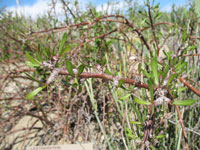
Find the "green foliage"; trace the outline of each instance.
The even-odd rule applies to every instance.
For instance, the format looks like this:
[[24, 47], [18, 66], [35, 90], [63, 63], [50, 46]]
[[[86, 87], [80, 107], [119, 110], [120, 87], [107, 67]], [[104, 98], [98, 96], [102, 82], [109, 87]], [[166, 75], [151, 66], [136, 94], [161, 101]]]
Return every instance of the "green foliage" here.
[[178, 100], [173, 102], [174, 105], [185, 106], [193, 105], [195, 102], [195, 100], [191, 99], [189, 100]]
[[29, 93], [26, 97], [26, 98], [30, 100], [34, 98], [37, 94], [45, 88], [46, 88], [46, 85], [42, 87], [40, 87]]
[[74, 68], [71, 62], [67, 60], [66, 63], [66, 68], [69, 74], [74, 77], [74, 75], [73, 68]]
[[[179, 123], [176, 107], [185, 106], [180, 108], [180, 113], [184, 112], [183, 122], [188, 131], [188, 142], [192, 150], [198, 147], [199, 135], [189, 132], [199, 124], [199, 109], [198, 96], [194, 94], [190, 88], [180, 81], [180, 77], [182, 77], [198, 90], [200, 72], [199, 68], [199, 57], [192, 54], [199, 54], [199, 12], [198, 8], [199, 2], [195, 0], [189, 7], [178, 7], [174, 5], [171, 12], [161, 12], [159, 3], [154, 5], [154, 1], [148, 1], [143, 5], [136, 1], [128, 0], [123, 2], [128, 6], [116, 11], [110, 9], [116, 6], [112, 3], [108, 4], [108, 10], [100, 11], [90, 3], [87, 10], [81, 10], [78, 1], [73, 2], [62, 0], [63, 14], [61, 22], [51, 11], [47, 16], [43, 16], [33, 19], [11, 14], [1, 13], [0, 20], [0, 60], [3, 65], [0, 78], [4, 80], [0, 85], [1, 98], [0, 108], [4, 111], [4, 105], [9, 106], [7, 114], [19, 114], [33, 106], [40, 107], [37, 113], [28, 112], [44, 125], [40, 130], [44, 131], [41, 141], [49, 140], [49, 144], [56, 144], [57, 141], [64, 140], [76, 143], [77, 137], [87, 134], [91, 136], [81, 138], [90, 141], [95, 138], [99, 149], [141, 149], [147, 138], [152, 149], [183, 149], [186, 143], [183, 132]], [[22, 101], [17, 111], [7, 96], [14, 94]], [[6, 87], [10, 81], [18, 83], [13, 85], [19, 86], [18, 91], [6, 94]], [[57, 118], [50, 119], [49, 114], [57, 114]], [[91, 125], [95, 125], [95, 131], [89, 131]], [[21, 79], [27, 81], [26, 86], [22, 85]], [[2, 122], [11, 119], [1, 117]], [[15, 117], [9, 116], [14, 120], [22, 117]], [[49, 80], [55, 81], [47, 86]], [[149, 122], [153, 124], [150, 131]], [[26, 66], [18, 67], [25, 62]], [[100, 134], [104, 136], [99, 141]], [[43, 103], [48, 106], [42, 107]], [[51, 137], [56, 134], [55, 138]]]
[[134, 99], [137, 104], [150, 105], [151, 103], [140, 99], [135, 96], [134, 95]]

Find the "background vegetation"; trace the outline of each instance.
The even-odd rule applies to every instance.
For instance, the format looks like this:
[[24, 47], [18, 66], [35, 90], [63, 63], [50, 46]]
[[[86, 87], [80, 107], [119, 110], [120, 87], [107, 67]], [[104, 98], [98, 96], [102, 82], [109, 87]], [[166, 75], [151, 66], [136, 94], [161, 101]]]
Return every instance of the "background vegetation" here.
[[[39, 16], [36, 20], [1, 10], [0, 15], [0, 130], [0, 149], [25, 149], [27, 146], [70, 143], [81, 143], [94, 142], [94, 149], [178, 149], [199, 149], [200, 145], [200, 106], [199, 98], [200, 94], [200, 71], [199, 18], [198, 1], [189, 1], [187, 6], [179, 7], [173, 6], [171, 12], [161, 12], [158, 4], [147, 1], [143, 5], [139, 5], [136, 1], [126, 0], [127, 7], [122, 9], [114, 9], [112, 4], [108, 4], [108, 8], [99, 12], [93, 4], [88, 5], [85, 10], [81, 10], [78, 1], [61, 0], [63, 8], [63, 14], [58, 18], [55, 7], [57, 3], [53, 0], [48, 15]], [[27, 121], [26, 126], [20, 126], [24, 121], [25, 117]]]

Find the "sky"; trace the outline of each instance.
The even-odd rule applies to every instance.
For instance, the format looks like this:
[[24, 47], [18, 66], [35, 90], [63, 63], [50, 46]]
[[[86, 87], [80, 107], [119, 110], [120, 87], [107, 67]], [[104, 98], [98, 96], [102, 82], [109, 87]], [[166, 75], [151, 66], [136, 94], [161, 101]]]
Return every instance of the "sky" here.
[[[24, 12], [22, 13], [28, 16], [30, 16], [29, 15], [33, 17], [41, 14], [46, 12], [48, 9], [49, 8], [48, 3], [52, 2], [50, 1], [52, 0], [18, 0], [20, 4], [20, 12]], [[155, 4], [160, 3], [160, 7], [162, 11], [170, 11], [173, 4], [175, 4], [178, 6], [186, 5], [188, 2], [188, 0], [155, 0]], [[106, 4], [107, 2], [118, 1], [120, 4], [121, 5], [116, 7], [124, 7], [123, 4], [123, 0], [79, 0], [83, 6], [84, 5], [90, 2], [91, 2], [96, 5], [98, 9], [102, 8], [102, 6], [106, 7]], [[17, 11], [17, 7], [16, 0], [0, 0], [0, 7], [1, 9], [4, 5], [8, 11]], [[59, 11], [60, 10], [61, 4], [57, 4], [56, 8], [57, 7]], [[145, 0], [143, 0], [136, 0], [134, 1], [141, 2]], [[58, 1], [60, 0], [56, 0]], [[70, 0], [72, 1], [74, 0]]]

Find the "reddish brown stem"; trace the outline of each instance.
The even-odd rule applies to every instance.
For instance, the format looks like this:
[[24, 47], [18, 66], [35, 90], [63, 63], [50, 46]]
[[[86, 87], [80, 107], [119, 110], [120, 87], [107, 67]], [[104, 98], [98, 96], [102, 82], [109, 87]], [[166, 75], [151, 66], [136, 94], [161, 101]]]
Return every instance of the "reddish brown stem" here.
[[[113, 81], [117, 80], [118, 81], [122, 80], [125, 82], [123, 83], [133, 84], [137, 87], [148, 89], [148, 85], [147, 84], [138, 82], [133, 79], [126, 78], [122, 77], [117, 77], [110, 75], [109, 75], [102, 73], [83, 73], [78, 77], [85, 78], [99, 78]], [[62, 69], [60, 69], [59, 72], [60, 75], [68, 75], [70, 74], [66, 71], [68, 70]]]
[[200, 96], [200, 91], [194, 87], [182, 77], [180, 77], [179, 80], [190, 89], [197, 95]]

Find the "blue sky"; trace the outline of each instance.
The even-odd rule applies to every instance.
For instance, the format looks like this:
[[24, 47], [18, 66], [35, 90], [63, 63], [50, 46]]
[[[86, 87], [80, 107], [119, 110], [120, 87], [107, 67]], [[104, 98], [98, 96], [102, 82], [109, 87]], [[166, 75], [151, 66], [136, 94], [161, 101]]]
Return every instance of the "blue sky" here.
[[[51, 3], [52, 0], [19, 0], [20, 5], [20, 9], [17, 9], [17, 7], [16, 0], [0, 0], [0, 8], [1, 8], [6, 5], [6, 9], [9, 11], [17, 12], [18, 13], [26, 15], [24, 16], [29, 16], [36, 17], [46, 13], [49, 9], [50, 6], [47, 4]], [[97, 10], [102, 10], [102, 9], [107, 7], [106, 4], [108, 2], [120, 2], [120, 4], [115, 5], [114, 8], [122, 8], [126, 7], [123, 2], [123, 0], [78, 0], [82, 5], [86, 4], [90, 2], [91, 2], [97, 6]], [[160, 3], [160, 7], [162, 11], [170, 11], [172, 4], [176, 4], [177, 6], [186, 5], [188, 2], [188, 0], [155, 0], [155, 4]], [[56, 10], [59, 17], [59, 13], [62, 14], [61, 9], [62, 11], [62, 5], [61, 3], [57, 3], [56, 6]], [[144, 0], [134, 0], [142, 4]], [[58, 2], [61, 0], [57, 0]], [[73, 1], [75, 0], [70, 0]]]
[[[161, 7], [166, 7], [173, 4], [174, 2], [177, 6], [178, 5], [186, 4], [187, 0], [155, 0], [156, 4], [157, 3], [159, 2], [161, 5]], [[9, 7], [12, 6], [16, 6], [16, 0], [0, 0], [0, 7], [5, 6]], [[19, 0], [19, 1], [22, 6], [24, 5], [28, 5], [30, 6], [37, 2], [37, 0]], [[109, 1], [112, 1], [110, 0], [84, 0], [89, 2], [90, 1], [97, 5], [100, 5], [105, 3]], [[142, 0], [137, 0], [140, 1]], [[48, 0], [50, 1], [52, 0]]]

